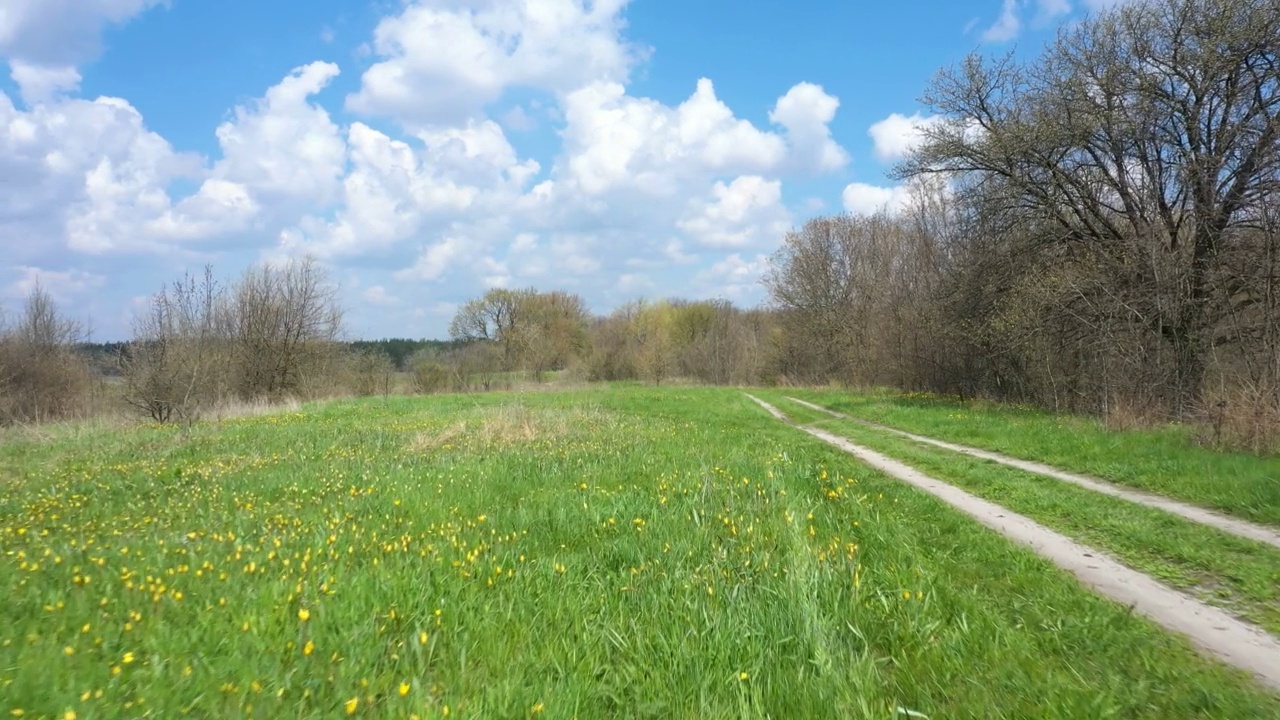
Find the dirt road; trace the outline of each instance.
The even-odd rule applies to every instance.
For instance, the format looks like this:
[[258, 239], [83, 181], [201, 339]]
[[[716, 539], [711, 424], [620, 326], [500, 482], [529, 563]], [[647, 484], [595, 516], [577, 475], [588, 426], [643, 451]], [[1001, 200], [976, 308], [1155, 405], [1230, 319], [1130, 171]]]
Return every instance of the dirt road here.
[[920, 443], [932, 445], [970, 456], [988, 460], [1026, 471], [1077, 485], [1091, 490], [1164, 511], [1225, 532], [1280, 548], [1280, 530], [1225, 515], [1193, 505], [1157, 495], [1119, 487], [1098, 479], [1065, 471], [1040, 463], [1023, 460], [997, 453], [939, 440], [911, 433], [846, 415], [797, 398], [787, 397], [792, 401], [811, 409], [904, 437]]
[[[1255, 675], [1256, 680], [1280, 693], [1280, 642], [1260, 628], [1237, 619], [1218, 609], [1200, 602], [1116, 561], [1100, 551], [1080, 544], [1021, 515], [928, 476], [902, 463], [814, 427], [796, 426], [801, 430], [849, 453], [888, 475], [925, 491], [1008, 538], [1027, 547], [1075, 576], [1088, 587], [1111, 599], [1129, 606], [1168, 630], [1185, 635], [1200, 652]], [[746, 394], [778, 419], [792, 425], [784, 413], [763, 400]]]

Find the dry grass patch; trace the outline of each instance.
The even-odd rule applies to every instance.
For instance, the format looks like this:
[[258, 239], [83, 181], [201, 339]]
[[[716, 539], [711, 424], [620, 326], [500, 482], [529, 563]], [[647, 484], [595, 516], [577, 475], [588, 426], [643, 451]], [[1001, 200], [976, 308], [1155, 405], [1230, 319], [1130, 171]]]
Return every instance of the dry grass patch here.
[[201, 419], [207, 420], [222, 421], [243, 418], [249, 418], [284, 413], [298, 412], [302, 406], [301, 401], [293, 397], [286, 397], [274, 400], [263, 398], [251, 400], [227, 399], [216, 404], [207, 410], [201, 413]]
[[532, 407], [519, 403], [499, 406], [476, 408], [463, 417], [445, 425], [429, 428], [418, 433], [411, 442], [410, 448], [415, 451], [427, 451], [448, 447], [479, 444], [489, 447], [503, 447], [523, 445], [539, 442], [554, 442], [588, 436], [618, 424], [618, 418], [613, 414], [595, 407]]

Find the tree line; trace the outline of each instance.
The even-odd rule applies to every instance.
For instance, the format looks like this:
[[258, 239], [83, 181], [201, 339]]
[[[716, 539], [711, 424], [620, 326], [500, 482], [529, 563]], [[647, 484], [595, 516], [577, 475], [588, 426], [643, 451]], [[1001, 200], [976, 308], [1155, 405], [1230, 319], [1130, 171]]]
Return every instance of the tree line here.
[[[893, 172], [906, 191], [904, 207], [871, 214], [815, 217], [785, 235], [763, 279], [768, 302], [747, 310], [722, 300], [640, 299], [596, 317], [576, 294], [531, 289], [494, 289], [463, 304], [450, 325], [450, 340], [427, 346], [405, 341], [344, 345], [335, 291], [318, 265], [307, 260], [279, 268], [256, 267], [225, 288], [209, 274], [185, 278], [158, 293], [115, 358], [129, 403], [157, 420], [186, 415], [219, 399], [387, 392], [491, 389], [555, 372], [572, 379], [741, 384], [830, 382], [1016, 401], [1053, 409], [1096, 414], [1117, 422], [1181, 419], [1207, 423], [1220, 438], [1261, 450], [1280, 437], [1280, 5], [1276, 0], [1134, 0], [1069, 25], [1034, 58], [972, 56], [938, 72], [921, 97], [931, 119], [920, 127], [921, 141]], [[79, 327], [59, 316], [48, 296], [38, 292], [0, 336], [0, 418], [56, 417], [68, 413], [88, 377], [74, 361]]]

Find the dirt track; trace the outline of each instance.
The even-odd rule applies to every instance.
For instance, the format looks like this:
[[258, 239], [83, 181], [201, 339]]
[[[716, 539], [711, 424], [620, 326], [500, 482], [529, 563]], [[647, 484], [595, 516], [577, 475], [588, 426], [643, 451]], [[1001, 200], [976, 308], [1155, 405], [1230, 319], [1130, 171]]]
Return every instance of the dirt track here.
[[[1025, 517], [928, 476], [906, 465], [817, 428], [798, 425], [802, 430], [855, 456], [884, 473], [929, 493], [1010, 539], [1029, 548], [1075, 576], [1088, 587], [1111, 599], [1129, 606], [1168, 630], [1184, 635], [1201, 652], [1252, 674], [1261, 683], [1280, 693], [1280, 643], [1265, 631], [1160, 583], [1148, 576], [1125, 566], [1101, 552], [1080, 544]], [[746, 394], [778, 419], [791, 424], [786, 415], [768, 403]]]
[[1244, 538], [1254, 540], [1280, 549], [1280, 532], [1275, 529], [1240, 519], [1226, 516], [1197, 506], [1160, 496], [1139, 491], [1121, 488], [1101, 480], [1065, 471], [1040, 463], [1022, 460], [997, 453], [934, 439], [852, 417], [797, 398], [787, 397], [792, 401], [811, 409], [901, 436], [914, 441], [939, 447], [970, 456], [988, 460], [1026, 471], [1077, 485], [1098, 492], [1171, 513], [1192, 521]]

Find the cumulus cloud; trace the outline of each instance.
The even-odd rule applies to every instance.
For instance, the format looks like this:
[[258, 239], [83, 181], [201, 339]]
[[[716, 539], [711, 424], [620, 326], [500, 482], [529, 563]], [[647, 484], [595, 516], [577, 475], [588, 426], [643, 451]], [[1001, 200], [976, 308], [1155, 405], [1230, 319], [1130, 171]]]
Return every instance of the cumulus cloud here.
[[892, 213], [900, 212], [906, 205], [910, 197], [910, 192], [907, 186], [884, 187], [857, 182], [847, 185], [842, 194], [844, 208], [850, 213], [866, 215], [873, 214], [882, 210]]
[[94, 253], [120, 249], [133, 249], [150, 244], [150, 238], [138, 235], [138, 220], [158, 217], [172, 207], [164, 187], [177, 178], [196, 178], [202, 171], [199, 157], [175, 152], [166, 140], [147, 129], [140, 113], [123, 99], [104, 97], [91, 101], [77, 99], [38, 105], [29, 111], [18, 110], [7, 97], [0, 93], [0, 191], [0, 225], [5, 243], [27, 242], [22, 230], [56, 238], [72, 250]]
[[296, 201], [324, 204], [333, 200], [345, 170], [346, 147], [340, 130], [323, 107], [311, 101], [311, 97], [322, 91], [340, 72], [337, 64], [317, 62], [295, 69], [278, 84], [268, 89], [262, 98], [235, 109], [233, 118], [218, 126], [216, 133], [223, 155], [212, 171], [216, 177], [241, 184], [261, 200], [273, 203]]
[[98, 54], [100, 50], [102, 29], [108, 24], [119, 24], [152, 7], [165, 4], [168, 0], [4, 0], [0, 13], [0, 57], [20, 60], [33, 66], [60, 67], [73, 66]]
[[507, 87], [524, 86], [563, 94], [591, 82], [623, 82], [646, 50], [621, 39], [622, 13], [628, 0], [516, 0], [498, 3], [458, 3], [451, 0], [419, 0], [409, 3], [400, 14], [382, 20], [375, 29], [373, 51], [382, 59], [364, 72], [360, 89], [346, 99], [348, 108], [356, 112], [393, 117], [408, 125], [453, 124], [476, 116], [485, 105], [499, 98]]
[[735, 117], [734, 112], [717, 97], [711, 80], [700, 79], [692, 96], [674, 108], [650, 99], [629, 96], [622, 85], [615, 83], [594, 83], [569, 94], [565, 100], [564, 161], [561, 168], [563, 178], [586, 195], [599, 195], [623, 185], [650, 195], [669, 195], [680, 191], [680, 186], [672, 182], [681, 176], [766, 171], [777, 168], [786, 157], [786, 144], [782, 136], [755, 128], [750, 122]]
[[691, 238], [705, 247], [718, 248], [739, 248], [776, 242], [785, 234], [790, 224], [790, 216], [781, 201], [781, 182], [751, 175], [737, 178], [730, 183], [716, 182], [710, 194], [710, 200], [702, 199], [691, 202], [688, 212], [677, 224]]
[[904, 157], [918, 146], [923, 141], [923, 132], [929, 127], [943, 121], [938, 116], [923, 116], [918, 112], [910, 116], [894, 113], [870, 126], [868, 133], [874, 142], [874, 152], [877, 158], [886, 161], [896, 160]]
[[18, 87], [24, 102], [29, 106], [51, 101], [62, 95], [78, 91], [81, 78], [80, 74], [73, 66], [47, 66], [35, 65], [19, 60], [12, 60], [10, 64], [12, 79]]
[[827, 94], [819, 85], [803, 82], [793, 87], [777, 101], [769, 116], [771, 121], [784, 127], [793, 150], [794, 158], [802, 167], [819, 171], [838, 170], [849, 162], [848, 153], [833, 140], [828, 125], [834, 118], [840, 103], [837, 97]]

